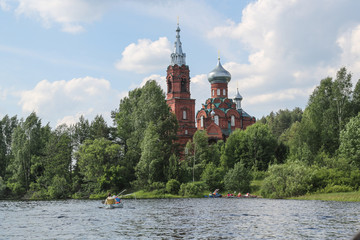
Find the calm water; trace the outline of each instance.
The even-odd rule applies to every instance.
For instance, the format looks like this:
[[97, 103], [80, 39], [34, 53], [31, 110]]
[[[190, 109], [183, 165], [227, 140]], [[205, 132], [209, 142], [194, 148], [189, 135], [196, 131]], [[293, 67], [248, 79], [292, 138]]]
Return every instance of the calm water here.
[[0, 201], [0, 239], [351, 239], [356, 232], [360, 230], [360, 203], [349, 203], [318, 201], [281, 200], [257, 199], [207, 199], [171, 199], [149, 200], [124, 200], [124, 209], [103, 209], [100, 201], [82, 201], [78, 200], [56, 201], [29, 201], [25, 202], [13, 201]]

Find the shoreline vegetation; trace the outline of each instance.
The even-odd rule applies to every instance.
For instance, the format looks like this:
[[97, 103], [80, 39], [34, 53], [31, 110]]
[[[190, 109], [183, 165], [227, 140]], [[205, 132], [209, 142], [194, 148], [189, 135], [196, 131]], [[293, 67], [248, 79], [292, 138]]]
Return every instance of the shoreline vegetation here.
[[101, 115], [90, 121], [81, 116], [75, 125], [61, 125], [53, 130], [49, 124], [44, 125], [34, 111], [25, 119], [6, 116], [0, 120], [0, 198], [5, 199], [41, 200], [62, 199], [105, 199], [107, 193], [118, 194], [124, 189], [128, 189], [128, 193], [135, 192], [136, 198], [171, 198], [204, 197], [218, 188], [223, 195], [240, 191], [243, 195], [247, 193], [271, 199], [297, 199], [343, 201], [359, 201], [360, 177], [360, 79], [353, 88], [351, 74], [345, 68], [341, 68], [334, 78], [329, 77], [322, 79], [311, 95], [305, 109], [279, 110], [261, 118], [254, 124], [244, 129], [234, 129], [227, 139], [210, 142], [206, 131], [197, 130], [185, 146], [180, 146], [177, 141], [179, 127], [176, 116], [170, 111], [165, 99], [165, 94], [159, 85], [153, 80], [147, 81], [143, 87], [130, 91], [127, 97], [120, 100], [119, 108], [111, 112], [113, 125], [109, 126]]
[[316, 193], [308, 194], [301, 196], [288, 198], [288, 199], [299, 200], [314, 200], [329, 201], [348, 202], [360, 202], [360, 191], [356, 191], [352, 192], [347, 192], [327, 193]]

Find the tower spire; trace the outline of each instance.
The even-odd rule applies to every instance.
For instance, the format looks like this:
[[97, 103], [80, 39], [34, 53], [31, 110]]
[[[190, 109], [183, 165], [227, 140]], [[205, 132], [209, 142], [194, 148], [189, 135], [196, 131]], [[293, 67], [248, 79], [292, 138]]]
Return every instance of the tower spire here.
[[179, 21], [179, 17], [178, 20], [176, 32], [176, 39], [174, 45], [174, 51], [171, 55], [171, 65], [175, 65], [176, 64], [179, 66], [186, 65], [186, 60], [185, 62], [186, 56], [186, 55], [182, 50], [182, 44], [180, 40], [180, 32]]

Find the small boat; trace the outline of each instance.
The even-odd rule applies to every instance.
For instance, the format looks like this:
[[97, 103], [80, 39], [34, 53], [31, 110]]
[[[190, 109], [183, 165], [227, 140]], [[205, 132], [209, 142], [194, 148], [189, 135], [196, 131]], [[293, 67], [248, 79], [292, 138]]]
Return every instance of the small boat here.
[[120, 203], [112, 204], [105, 204], [104, 207], [106, 209], [121, 208], [123, 208], [123, 204], [121, 201]]

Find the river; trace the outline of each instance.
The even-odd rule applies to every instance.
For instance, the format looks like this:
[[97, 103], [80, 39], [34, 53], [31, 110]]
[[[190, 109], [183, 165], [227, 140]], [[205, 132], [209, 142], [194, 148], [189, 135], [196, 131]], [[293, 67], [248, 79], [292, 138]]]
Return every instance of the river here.
[[88, 200], [42, 201], [0, 201], [0, 239], [351, 239], [360, 229], [360, 203], [346, 202], [314, 201], [255, 199], [152, 199], [124, 200], [124, 208], [112, 209], [103, 209], [100, 201]]

